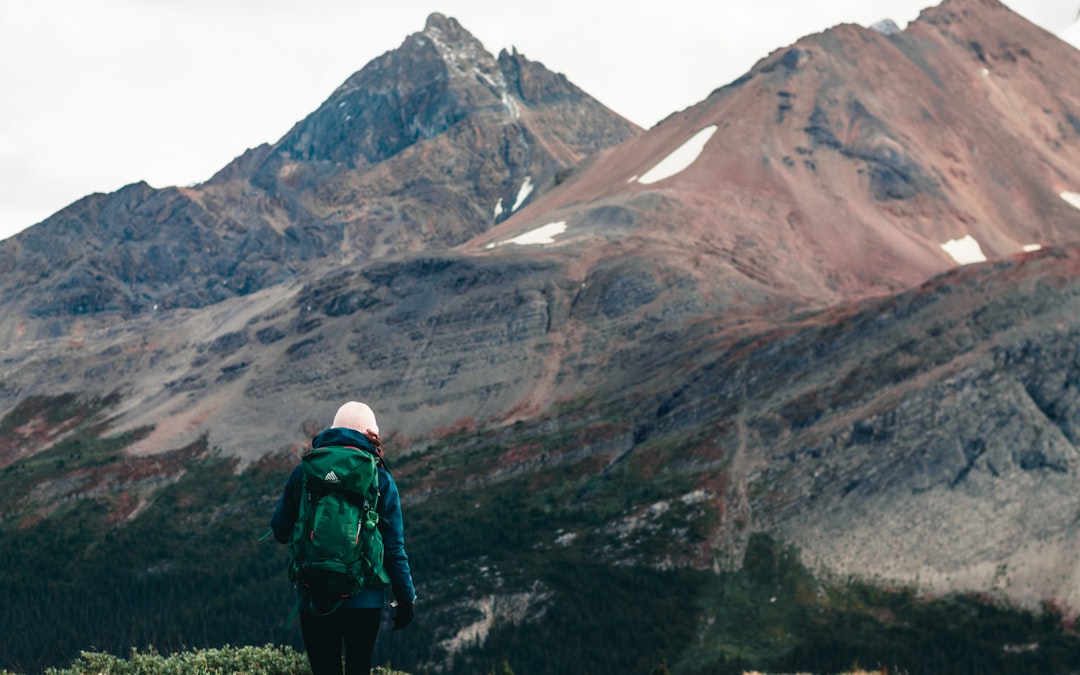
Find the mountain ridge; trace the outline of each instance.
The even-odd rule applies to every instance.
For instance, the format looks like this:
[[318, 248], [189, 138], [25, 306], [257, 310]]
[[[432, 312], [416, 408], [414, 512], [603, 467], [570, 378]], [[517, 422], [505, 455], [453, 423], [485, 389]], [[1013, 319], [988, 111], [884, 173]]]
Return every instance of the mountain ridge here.
[[[292, 315], [291, 324], [262, 319], [256, 313], [221, 307], [216, 313], [246, 317], [253, 331], [234, 322], [227, 333], [215, 331], [195, 345], [214, 344], [235, 332], [240, 351], [263, 350], [286, 336], [296, 336], [281, 370], [288, 373], [308, 339], [327, 340], [318, 321], [306, 319], [307, 305], [288, 307], [288, 300], [327, 286], [309, 268], [325, 260], [361, 261], [366, 255], [386, 255], [406, 279], [415, 269], [513, 270], [515, 257], [550, 261], [555, 282], [513, 291], [536, 302], [544, 323], [546, 357], [531, 359], [534, 375], [519, 380], [510, 399], [486, 409], [490, 419], [517, 419], [511, 410], [538, 411], [575, 391], [567, 367], [591, 379], [590, 369], [613, 382], [632, 374], [602, 352], [629, 338], [630, 345], [666, 324], [674, 326], [718, 313], [734, 323], [766, 328], [809, 309], [821, 309], [840, 300], [902, 290], [955, 264], [939, 245], [948, 237], [959, 238], [987, 225], [948, 203], [964, 174], [949, 177], [938, 165], [904, 158], [909, 150], [895, 150], [913, 139], [907, 127], [896, 125], [911, 116], [923, 115], [925, 106], [902, 114], [871, 110], [844, 86], [832, 84], [838, 95], [815, 89], [830, 78], [842, 83], [860, 75], [853, 58], [832, 55], [844, 45], [885, 55], [909, 54], [901, 80], [930, 78], [932, 91], [959, 77], [930, 67], [914, 51], [916, 43], [958, 45], [963, 69], [1002, 59], [1002, 76], [1015, 81], [1034, 60], [976, 49], [956, 32], [971, 23], [983, 25], [968, 15], [982, 5], [953, 0], [926, 12], [901, 34], [883, 34], [847, 24], [799, 41], [760, 60], [743, 81], [719, 89], [698, 105], [611, 149], [602, 150], [556, 180], [552, 176], [546, 190], [526, 191], [530, 176], [502, 179], [507, 201], [514, 197], [504, 221], [494, 210], [485, 217], [495, 222], [483, 233], [457, 246], [456, 252], [417, 257], [392, 253], [396, 247], [374, 222], [351, 234], [346, 217], [326, 222], [315, 217], [305, 180], [327, 181], [324, 189], [357, 202], [340, 207], [368, 213], [369, 220], [386, 198], [379, 185], [390, 186], [392, 193], [425, 193], [424, 185], [384, 183], [389, 176], [377, 166], [375, 182], [355, 183], [346, 156], [339, 161], [312, 155], [306, 163], [289, 158], [301, 138], [316, 138], [314, 120], [337, 114], [360, 83], [399, 53], [392, 50], [352, 76], [306, 121], [299, 122], [279, 143], [249, 152], [202, 189], [153, 190], [146, 185], [133, 185], [113, 196], [87, 198], [93, 203], [103, 202], [121, 214], [115, 237], [137, 243], [157, 222], [182, 214], [180, 221], [204, 227], [209, 237], [199, 245], [228, 267], [211, 268], [211, 277], [183, 275], [189, 269], [204, 275], [206, 262], [176, 240], [147, 246], [147, 258], [109, 262], [116, 252], [102, 248], [103, 265], [57, 272], [71, 279], [59, 284], [52, 304], [44, 304], [22, 279], [14, 299], [33, 298], [37, 320], [8, 315], [6, 332], [13, 340], [35, 323], [40, 327], [30, 334], [60, 338], [74, 327], [83, 334], [103, 318], [105, 325], [122, 326], [124, 309], [150, 313], [237, 297], [231, 308], [261, 289], [281, 305], [267, 316]], [[512, 60], [524, 72], [535, 66], [505, 50], [495, 59], [454, 20], [433, 14], [425, 29], [404, 41], [410, 63], [422, 53], [468, 84], [461, 97], [484, 98], [480, 114], [496, 113], [498, 129], [515, 126], [502, 89], [491, 90], [495, 69]], [[648, 186], [636, 180], [652, 164], [678, 144], [678, 139], [711, 124], [718, 129], [695, 162], [677, 175]], [[1012, 218], [1007, 223], [1039, 223], [1045, 229], [1033, 238], [1067, 241], [1080, 226], [1080, 212], [1056, 197], [1049, 211], [1039, 206]], [[363, 272], [341, 290], [343, 307], [326, 311], [349, 315], [401, 292], [396, 275], [370, 286]], [[411, 437], [476, 417], [463, 402], [437, 413], [436, 396], [426, 403], [414, 394], [396, 402], [403, 410], [427, 409], [431, 421], [404, 432]], [[550, 245], [490, 248], [536, 225], [566, 221], [565, 231], [554, 236]], [[189, 366], [171, 365], [185, 374], [180, 379], [208, 386], [204, 346], [177, 345], [178, 354], [196, 350]], [[443, 152], [446, 157], [468, 153], [456, 144], [409, 148], [394, 155], [395, 166], [415, 166], [421, 155]], [[1017, 35], [1018, 26], [1040, 39], [1047, 37], [997, 3], [988, 5], [1006, 26], [1000, 34]], [[153, 388], [176, 381], [156, 371], [145, 382], [147, 400], [174, 401], [179, 393], [167, 387], [154, 395]], [[142, 282], [168, 286], [171, 278], [185, 277], [178, 297], [132, 293]], [[110, 278], [104, 266], [130, 269], [120, 291], [95, 292], [96, 280]], [[251, 448], [250, 431], [243, 442], [227, 441], [232, 424], [215, 424], [215, 441], [243, 455]], [[407, 91], [444, 91], [448, 76], [421, 77]], [[557, 98], [581, 95], [538, 65], [541, 81], [554, 81]], [[241, 381], [264, 379], [252, 374], [259, 359], [254, 354], [240, 360], [247, 365], [231, 372]], [[202, 414], [182, 404], [193, 428], [176, 441], [184, 445], [202, 427]], [[746, 135], [779, 128], [779, 134], [764, 136], [756, 162]], [[765, 110], [741, 107], [742, 114], [729, 114], [748, 92]], [[826, 174], [843, 178], [815, 191], [797, 182], [808, 179], [818, 186]], [[1075, 137], [1069, 146], [1059, 141], [1059, 159], [1077, 156]], [[129, 226], [121, 208], [134, 208], [144, 219]], [[392, 215], [380, 222], [424, 226], [414, 220]], [[487, 273], [475, 277], [482, 286], [460, 286], [463, 298], [482, 287]], [[31, 251], [44, 228], [20, 238]], [[1066, 227], [1060, 233], [1046, 227], [1047, 212]], [[0, 246], [0, 259], [15, 260], [18, 248]], [[1050, 43], [1033, 42], [1049, 56], [1063, 53]], [[591, 326], [588, 312], [598, 312], [609, 327]], [[845, 200], [854, 217], [841, 215], [831, 207]], [[883, 57], [859, 60], [865, 70], [877, 68]], [[819, 101], [847, 97], [848, 103], [825, 108]], [[278, 192], [261, 190], [258, 182], [272, 179]], [[1042, 91], [1038, 77], [1034, 87], [1011, 85], [1017, 91]], [[87, 231], [82, 219], [69, 222], [73, 232]], [[450, 36], [437, 48], [428, 33]], [[796, 85], [807, 79], [810, 94], [801, 94]], [[254, 255], [271, 263], [244, 265]], [[486, 377], [505, 382], [505, 376], [493, 370]], [[774, 160], [801, 157], [802, 165]], [[531, 116], [524, 99], [518, 115]], [[990, 232], [1016, 225], [990, 224]], [[471, 388], [483, 400], [483, 387]], [[263, 384], [278, 391], [283, 383]], [[469, 310], [459, 310], [459, 317], [469, 317]]]
[[[599, 154], [588, 175], [574, 174], [583, 185], [561, 187], [518, 218], [541, 213], [533, 222], [518, 225], [518, 231], [547, 220], [566, 220], [574, 215], [568, 205], [598, 193], [606, 206], [640, 200], [643, 190], [674, 202], [697, 203], [681, 215], [684, 223], [694, 224], [687, 241], [708, 241], [719, 228], [728, 234], [713, 248], [737, 277], [764, 273], [771, 288], [800, 289], [808, 302], [828, 303], [866, 293], [893, 292], [920, 282], [958, 263], [941, 246], [977, 233], [990, 256], [1011, 254], [1027, 245], [1075, 240], [1079, 213], [1059, 195], [1076, 183], [1075, 99], [1065, 100], [1047, 86], [1062, 74], [1039, 67], [1016, 73], [1017, 56], [1006, 49], [999, 56], [977, 51], [953, 33], [982, 25], [972, 20], [952, 26], [948, 17], [972, 12], [964, 3], [945, 3], [938, 14], [929, 9], [903, 32], [889, 37], [854, 25], [842, 25], [801, 40], [764, 58], [745, 76], [633, 140]], [[994, 141], [987, 148], [1011, 175], [1025, 175], [1024, 200], [1012, 199], [997, 187], [973, 183], [968, 172], [976, 137], [993, 139], [988, 123], [961, 113], [958, 94], [973, 96], [971, 80], [988, 78], [979, 71], [986, 59], [999, 59], [1003, 82], [1045, 107], [1043, 100], [1061, 99], [1053, 111], [1059, 122], [1051, 134], [1039, 123], [1013, 141], [1005, 155]], [[636, 179], [675, 145], [713, 124], [719, 128], [695, 164], [664, 184], [640, 187]], [[1002, 35], [1020, 31], [1057, 60], [1075, 64], [1077, 54], [1002, 6], [990, 5], [1010, 27]], [[772, 255], [742, 261], [738, 240], [774, 249], [817, 250], [820, 263]], [[948, 84], [918, 54], [919, 45], [942, 45], [938, 57], [951, 57]], [[900, 101], [890, 111], [876, 90], [929, 92], [927, 100]], [[1017, 223], [1044, 222], [1045, 233], [1017, 229]], [[477, 239], [482, 245], [511, 235], [494, 230]], [[936, 105], [941, 124], [924, 125]], [[957, 101], [946, 101], [941, 94], [946, 84]], [[842, 55], [845, 44], [860, 57]], [[835, 248], [839, 242], [850, 250], [845, 256]], [[787, 215], [787, 231], [775, 227]], [[995, 207], [989, 209], [976, 205], [984, 199]], [[1023, 149], [1030, 142], [1038, 151]]]
[[[644, 601], [614, 621], [637, 623], [679, 612], [678, 657], [706, 672], [732, 654], [691, 638], [741, 619], [724, 613], [741, 568], [788, 555], [760, 542], [773, 536], [820, 576], [943, 597], [968, 593], [1021, 608], [1057, 607], [1070, 620], [1080, 606], [1074, 542], [1080, 430], [1075, 347], [1080, 213], [1063, 195], [1080, 187], [1080, 96], [1060, 85], [1080, 64], [1080, 54], [991, 0], [947, 0], [898, 32], [841, 25], [772, 52], [742, 77], [648, 130], [636, 129], [555, 73], [513, 51], [491, 55], [455, 21], [442, 15], [358, 72], [277, 142], [248, 151], [201, 186], [156, 190], [143, 183], [84, 200], [0, 247], [6, 313], [0, 319], [0, 423], [18, 441], [0, 449], [9, 498], [0, 501], [9, 540], [64, 528], [67, 515], [107, 536], [133, 536], [151, 521], [184, 542], [264, 519], [286, 470], [341, 401], [362, 398], [375, 405], [406, 504], [418, 514], [416, 571], [429, 580], [430, 614], [407, 644], [417, 664], [467, 672], [470, 657], [536, 629], [554, 650], [567, 623], [556, 612], [589, 585]], [[173, 593], [200, 564], [157, 550], [124, 569]], [[660, 646], [603, 642], [625, 656], [660, 656]], [[986, 261], [960, 266], [950, 242], [966, 244]], [[490, 622], [483, 640], [464, 640], [478, 620]], [[685, 150], [679, 169], [659, 174], [655, 168]], [[678, 582], [678, 604], [669, 599], [658, 579]], [[520, 672], [547, 672], [541, 655]], [[551, 560], [587, 575], [567, 579]], [[255, 583], [274, 584], [269, 564]]]

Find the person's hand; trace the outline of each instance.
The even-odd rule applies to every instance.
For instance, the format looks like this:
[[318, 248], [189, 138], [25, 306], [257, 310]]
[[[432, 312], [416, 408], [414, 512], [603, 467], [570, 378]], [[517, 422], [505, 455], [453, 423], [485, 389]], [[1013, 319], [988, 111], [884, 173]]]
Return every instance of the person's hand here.
[[396, 630], [405, 628], [412, 622], [414, 615], [414, 603], [411, 601], [399, 601], [396, 606], [395, 611], [393, 629]]

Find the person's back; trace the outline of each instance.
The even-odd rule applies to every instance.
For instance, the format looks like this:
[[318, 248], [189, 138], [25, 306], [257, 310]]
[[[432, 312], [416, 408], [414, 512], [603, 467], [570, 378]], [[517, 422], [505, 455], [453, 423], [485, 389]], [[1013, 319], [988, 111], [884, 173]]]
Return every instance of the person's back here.
[[[312, 439], [312, 451], [323, 462], [309, 461], [306, 480], [304, 459], [290, 475], [271, 520], [271, 529], [279, 543], [289, 544], [293, 554], [290, 573], [299, 594], [301, 631], [314, 675], [341, 674], [341, 652], [344, 644], [347, 675], [369, 674], [388, 582], [396, 601], [394, 629], [403, 628], [411, 622], [416, 597], [405, 547], [400, 497], [392, 477], [382, 461], [382, 447], [374, 414], [366, 404], [350, 401], [339, 408], [331, 426]], [[334, 591], [315, 587], [312, 558], [321, 556], [312, 547], [294, 540], [298, 533], [310, 537], [313, 525], [301, 519], [315, 517], [316, 501], [332, 491], [336, 480], [355, 488], [353, 471], [361, 472], [365, 461], [332, 464], [344, 447], [377, 458], [377, 488], [374, 512], [364, 506], [364, 495], [355, 495], [356, 489], [335, 496], [337, 507], [345, 516], [345, 501], [359, 501], [355, 525], [356, 541], [360, 548], [355, 555], [368, 560], [375, 555], [375, 569], [359, 570]], [[381, 555], [370, 548], [378, 545], [382, 547]]]

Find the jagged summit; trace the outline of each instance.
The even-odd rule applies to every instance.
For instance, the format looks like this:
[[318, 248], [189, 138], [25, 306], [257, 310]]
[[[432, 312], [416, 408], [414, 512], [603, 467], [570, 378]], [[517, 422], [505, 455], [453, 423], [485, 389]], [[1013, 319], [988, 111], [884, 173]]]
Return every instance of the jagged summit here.
[[428, 17], [423, 30], [416, 35], [423, 35], [435, 40], [443, 46], [461, 53], [482, 53], [490, 57], [480, 41], [461, 25], [457, 19], [435, 12]]
[[[563, 75], [548, 72], [542, 64], [531, 62], [515, 51], [511, 55], [502, 50], [497, 58], [454, 18], [435, 13], [429, 16], [423, 31], [408, 36], [399, 48], [381, 56], [347, 79], [319, 108], [278, 142], [277, 154], [294, 160], [323, 161], [354, 168], [384, 161], [423, 139], [434, 138], [480, 110], [499, 114], [501, 124], [516, 123], [524, 112], [522, 104], [530, 106], [556, 100], [596, 108], [584, 92], [570, 84]], [[615, 138], [625, 138], [626, 121], [615, 123]]]
[[475, 36], [461, 26], [456, 19], [433, 12], [428, 19], [424, 29], [421, 33], [414, 34], [413, 39], [427, 38], [434, 46], [445, 63], [451, 76], [462, 74], [471, 75], [470, 69], [492, 78], [497, 72], [497, 65], [494, 57]]
[[486, 105], [491, 95], [476, 79], [475, 73], [491, 78], [497, 73], [497, 65], [493, 56], [455, 20], [432, 14], [424, 31], [409, 36], [398, 49], [383, 54], [350, 77], [316, 110], [277, 143], [278, 152], [292, 159], [327, 161], [352, 168], [385, 160], [421, 139], [433, 137], [453, 126], [479, 105]]
[[461, 25], [455, 18], [447, 16], [439, 12], [432, 12], [426, 19], [423, 32], [438, 31], [446, 33], [463, 32], [468, 34]]

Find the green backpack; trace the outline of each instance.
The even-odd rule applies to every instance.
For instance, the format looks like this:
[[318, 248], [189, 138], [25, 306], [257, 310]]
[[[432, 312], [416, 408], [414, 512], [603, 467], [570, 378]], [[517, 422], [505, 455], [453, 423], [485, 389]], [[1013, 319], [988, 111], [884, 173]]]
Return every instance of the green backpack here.
[[[366, 588], [381, 588], [389, 585], [389, 578], [383, 567], [383, 545], [376, 508], [379, 498], [378, 460], [370, 452], [353, 447], [332, 446], [312, 449], [301, 460], [303, 475], [299, 514], [288, 545], [292, 558], [289, 568], [290, 580], [307, 596], [310, 611], [323, 614], [336, 610], [348, 596]], [[329, 599], [336, 600], [328, 609], [324, 606]], [[316, 600], [324, 607], [316, 612]]]

